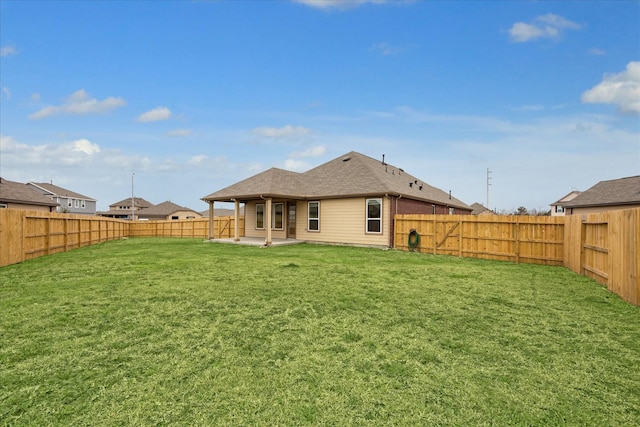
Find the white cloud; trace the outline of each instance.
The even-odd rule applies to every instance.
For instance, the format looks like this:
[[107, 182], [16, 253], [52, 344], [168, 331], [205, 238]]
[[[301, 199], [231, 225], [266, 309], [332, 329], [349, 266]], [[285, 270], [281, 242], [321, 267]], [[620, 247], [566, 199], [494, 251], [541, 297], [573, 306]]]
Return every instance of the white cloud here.
[[335, 9], [339, 9], [343, 10], [348, 9], [355, 8], [367, 3], [380, 4], [389, 2], [386, 0], [293, 0], [294, 2], [306, 5], [312, 7], [324, 10]]
[[11, 98], [12, 93], [8, 87], [2, 87], [2, 93], [4, 97], [6, 97], [7, 100], [10, 100]]
[[200, 154], [192, 157], [188, 160], [188, 164], [196, 166], [201, 165], [205, 163], [209, 160], [209, 156], [208, 156], [204, 154]]
[[291, 157], [296, 158], [319, 157], [325, 154], [327, 150], [324, 146], [320, 145], [320, 146], [311, 147], [308, 149], [303, 151], [295, 152], [291, 154]]
[[509, 30], [509, 34], [512, 41], [517, 42], [525, 42], [542, 38], [559, 38], [563, 30], [568, 29], [578, 30], [582, 27], [580, 25], [555, 14], [547, 14], [535, 18], [533, 23], [516, 22]]
[[600, 103], [613, 104], [617, 105], [620, 111], [626, 113], [640, 114], [640, 61], [632, 61], [627, 64], [626, 70], [616, 74], [606, 74], [603, 78], [602, 82], [583, 93], [581, 99], [583, 103]]
[[116, 108], [121, 107], [126, 105], [126, 101], [121, 98], [109, 97], [101, 101], [91, 98], [85, 90], [82, 89], [75, 92], [66, 99], [61, 106], [48, 106], [29, 116], [30, 119], [40, 119], [61, 114], [72, 114], [76, 115], [91, 114], [97, 114], [104, 113]]
[[309, 169], [310, 165], [306, 162], [298, 160], [292, 159], [287, 159], [285, 162], [284, 167], [287, 171], [288, 170], [296, 172], [303, 172]]
[[601, 56], [606, 55], [606, 52], [604, 50], [597, 48], [593, 48], [589, 50], [589, 54], [594, 55]]
[[175, 129], [177, 130], [172, 130], [167, 132], [167, 135], [171, 137], [183, 137], [188, 136], [192, 133], [192, 129]]
[[280, 128], [268, 127], [261, 127], [253, 129], [252, 132], [254, 134], [261, 137], [277, 139], [285, 139], [302, 137], [308, 135], [311, 131], [310, 129], [299, 126], [295, 127], [290, 125], [287, 125]]
[[166, 120], [170, 118], [172, 114], [170, 110], [166, 107], [157, 107], [140, 115], [137, 120], [139, 122], [146, 122], [161, 121]]
[[88, 155], [92, 155], [100, 152], [100, 147], [96, 144], [86, 139], [82, 139], [74, 141], [70, 144], [71, 152], [80, 152], [84, 153]]
[[55, 144], [30, 145], [17, 142], [12, 136], [0, 136], [0, 151], [7, 163], [19, 169], [24, 166], [53, 165], [59, 164], [64, 166], [75, 165], [86, 165], [101, 151], [99, 146], [86, 139], [81, 139], [65, 143]]
[[0, 57], [5, 57], [13, 54], [17, 54], [17, 50], [12, 46], [2, 46], [4, 47], [0, 47]]

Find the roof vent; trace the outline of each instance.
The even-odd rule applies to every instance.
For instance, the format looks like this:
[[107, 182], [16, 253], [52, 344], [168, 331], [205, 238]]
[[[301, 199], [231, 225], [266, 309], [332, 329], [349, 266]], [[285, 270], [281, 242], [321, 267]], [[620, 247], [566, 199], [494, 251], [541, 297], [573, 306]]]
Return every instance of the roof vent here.
[[347, 162], [347, 161], [351, 160], [351, 157], [349, 156], [347, 156], [342, 159], [343, 162]]
[[409, 187], [412, 188], [413, 184], [413, 182], [409, 182]]

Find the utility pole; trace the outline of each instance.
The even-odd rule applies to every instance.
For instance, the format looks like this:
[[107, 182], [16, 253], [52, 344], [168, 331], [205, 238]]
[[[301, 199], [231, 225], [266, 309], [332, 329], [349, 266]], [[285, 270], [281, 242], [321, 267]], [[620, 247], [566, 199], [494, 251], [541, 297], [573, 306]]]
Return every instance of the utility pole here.
[[490, 181], [491, 177], [490, 176], [491, 172], [490, 168], [487, 168], [486, 173], [486, 203], [485, 207], [488, 209], [490, 209], [489, 204], [489, 193]]

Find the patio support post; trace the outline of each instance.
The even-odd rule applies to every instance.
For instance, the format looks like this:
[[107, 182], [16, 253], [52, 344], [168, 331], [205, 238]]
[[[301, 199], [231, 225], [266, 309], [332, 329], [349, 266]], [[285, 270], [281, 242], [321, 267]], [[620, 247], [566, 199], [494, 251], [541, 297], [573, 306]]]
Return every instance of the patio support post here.
[[240, 203], [237, 199], [233, 202], [235, 203], [234, 220], [234, 241], [238, 242], [239, 240], [240, 242], [239, 229], [239, 217]]
[[209, 201], [209, 228], [208, 232], [209, 240], [213, 240], [214, 238], [214, 201]]
[[266, 235], [265, 246], [271, 246], [272, 244], [272, 231], [271, 227], [272, 221], [271, 217], [272, 215], [272, 199], [267, 197], [266, 202], [266, 222], [265, 226], [266, 230]]

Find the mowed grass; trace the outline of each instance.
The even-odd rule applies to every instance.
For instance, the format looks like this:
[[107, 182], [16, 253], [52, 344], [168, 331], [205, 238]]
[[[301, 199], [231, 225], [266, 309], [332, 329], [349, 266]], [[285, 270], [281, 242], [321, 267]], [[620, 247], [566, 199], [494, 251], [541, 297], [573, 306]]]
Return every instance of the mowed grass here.
[[266, 425], [362, 425], [527, 425], [631, 426], [640, 423], [640, 311], [592, 281], [561, 268], [466, 259], [362, 248], [309, 245], [261, 248], [202, 242], [197, 239], [127, 239], [45, 257], [0, 269], [0, 425]]

